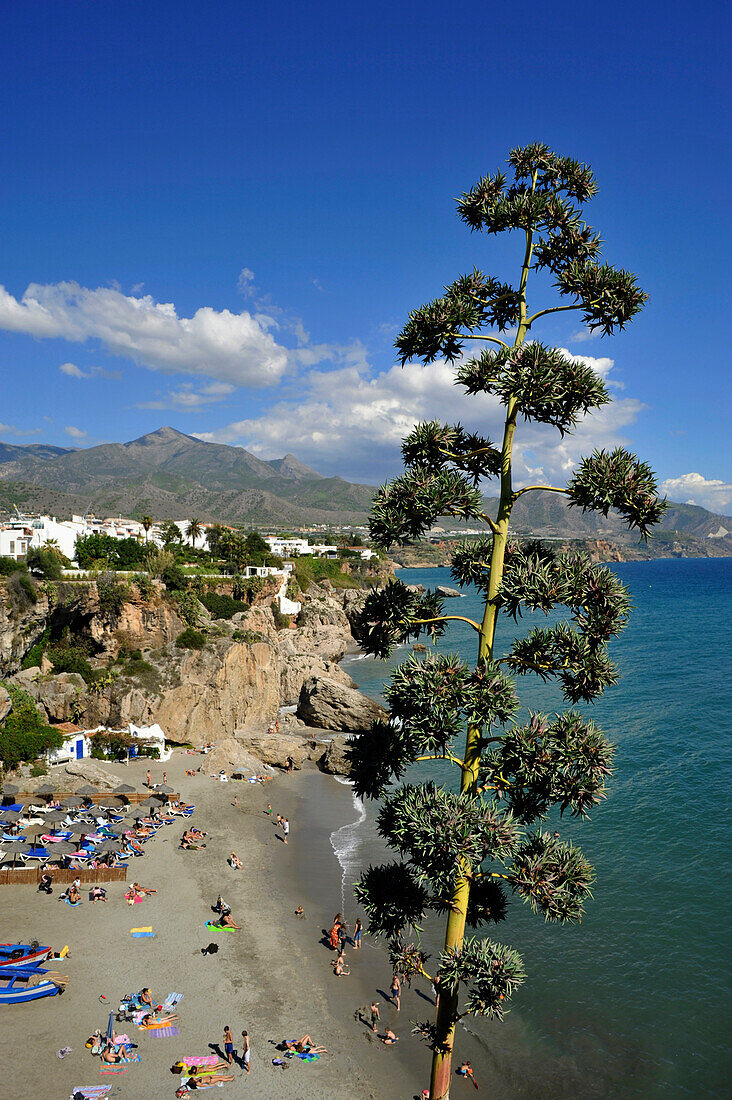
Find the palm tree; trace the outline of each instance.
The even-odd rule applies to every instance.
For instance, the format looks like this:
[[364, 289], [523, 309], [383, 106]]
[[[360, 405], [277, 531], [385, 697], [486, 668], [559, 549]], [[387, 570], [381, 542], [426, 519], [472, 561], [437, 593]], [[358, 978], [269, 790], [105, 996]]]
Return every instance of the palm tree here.
[[189, 521], [186, 531], [186, 535], [191, 541], [192, 548], [195, 548], [195, 540], [201, 535], [203, 531], [202, 525], [198, 519], [194, 518]]
[[143, 528], [145, 532], [145, 542], [148, 543], [149, 532], [153, 525], [153, 518], [148, 515], [143, 516], [141, 521]]

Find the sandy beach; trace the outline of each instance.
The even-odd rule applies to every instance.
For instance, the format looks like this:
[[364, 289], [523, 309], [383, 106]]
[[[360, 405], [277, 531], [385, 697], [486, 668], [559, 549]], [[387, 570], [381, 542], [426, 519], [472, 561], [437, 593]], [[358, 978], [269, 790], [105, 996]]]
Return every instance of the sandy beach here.
[[[192, 822], [208, 833], [205, 851], [180, 851], [177, 842], [184, 825], [167, 826], [146, 846], [145, 857], [135, 860], [128, 876], [159, 892], [133, 908], [123, 903], [124, 883], [109, 883], [107, 902], [73, 908], [26, 885], [0, 888], [0, 941], [37, 939], [58, 949], [68, 943], [72, 957], [63, 967], [72, 977], [65, 995], [1, 1009], [5, 1056], [2, 1067], [3, 1091], [7, 1096], [67, 1098], [74, 1086], [112, 1084], [110, 1095], [144, 1100], [174, 1095], [179, 1080], [169, 1069], [180, 1056], [209, 1054], [221, 1048], [223, 1028], [230, 1024], [236, 1040], [246, 1028], [252, 1044], [251, 1073], [234, 1066], [235, 1081], [222, 1087], [232, 1096], [299, 1098], [396, 1098], [415, 1096], [427, 1083], [428, 1052], [410, 1035], [410, 1019], [425, 1018], [427, 1003], [414, 988], [406, 993], [399, 1015], [384, 996], [390, 975], [385, 951], [367, 941], [361, 951], [346, 950], [352, 976], [336, 979], [330, 967], [332, 953], [321, 943], [322, 931], [342, 907], [340, 868], [330, 844], [330, 831], [354, 818], [350, 789], [315, 770], [275, 778], [263, 786], [240, 782], [222, 784], [204, 776], [184, 777], [184, 771], [196, 758], [177, 752], [167, 765], [168, 779], [197, 808]], [[138, 1044], [141, 1060], [119, 1076], [100, 1075], [100, 1063], [83, 1045], [96, 1028], [106, 1028], [110, 1008], [117, 1008], [121, 996], [148, 985], [159, 1002], [174, 990], [184, 995], [179, 1007], [179, 1036], [160, 1039], [125, 1022], [116, 1026]], [[315, 1062], [288, 1059], [285, 1069], [273, 1067], [277, 1042], [308, 1033], [329, 1051]], [[382, 1021], [400, 1036], [400, 1046], [386, 1048], [355, 1015], [375, 997], [381, 1002]], [[218, 892], [228, 901], [243, 931], [221, 931], [205, 927]], [[127, 782], [142, 785], [145, 767], [134, 765], [113, 769]], [[292, 822], [289, 843], [284, 845], [273, 818], [280, 811]], [[132, 939], [131, 927], [153, 926], [155, 938]], [[225, 861], [234, 849], [245, 867], [236, 873]], [[204, 956], [200, 949], [215, 939], [219, 953]], [[351, 927], [356, 914], [350, 898], [344, 908]], [[298, 903], [306, 909], [305, 921], [293, 915]], [[55, 1053], [65, 1045], [73, 1049], [61, 1061]], [[272, 819], [263, 811], [271, 801]]]

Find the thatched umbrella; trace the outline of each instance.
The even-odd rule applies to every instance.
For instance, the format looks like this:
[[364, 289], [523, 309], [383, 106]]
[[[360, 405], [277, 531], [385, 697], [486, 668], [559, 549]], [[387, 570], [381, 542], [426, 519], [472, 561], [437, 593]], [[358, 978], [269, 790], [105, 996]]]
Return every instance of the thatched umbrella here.
[[48, 858], [49, 861], [56, 861], [71, 854], [77, 850], [77, 846], [69, 841], [59, 841], [48, 846], [49, 857]]
[[109, 852], [118, 852], [122, 846], [120, 841], [110, 838], [98, 843], [95, 847], [95, 854], [99, 854]]
[[38, 787], [35, 793], [42, 796], [46, 797], [51, 796], [56, 793], [56, 788], [49, 784], [45, 783]]
[[82, 799], [75, 796], [70, 796], [62, 801], [61, 805], [68, 808], [79, 808], [82, 804]]
[[0, 818], [0, 822], [14, 824], [23, 816], [22, 812], [15, 810], [11, 810], [3, 813]]
[[135, 793], [135, 788], [123, 783], [114, 789], [113, 794], [118, 795], [125, 795]]
[[75, 794], [84, 797], [97, 795], [99, 792], [98, 788], [96, 788], [88, 784], [86, 784], [76, 790]]
[[155, 793], [162, 794], [170, 794], [175, 793], [175, 788], [174, 788], [167, 784], [164, 784], [157, 788]]
[[107, 810], [117, 810], [123, 808], [125, 804], [121, 798], [111, 797], [107, 797], [98, 805]]
[[5, 853], [4, 858], [12, 857], [13, 867], [15, 867], [15, 863], [18, 856], [27, 855], [32, 849], [32, 845], [24, 841], [17, 840], [12, 842], [4, 841]]
[[19, 788], [12, 784], [4, 784], [2, 791], [2, 797], [3, 801], [8, 800], [12, 801], [19, 792]]
[[54, 809], [45, 814], [44, 819], [45, 823], [56, 823], [65, 820], [67, 815], [65, 811]]

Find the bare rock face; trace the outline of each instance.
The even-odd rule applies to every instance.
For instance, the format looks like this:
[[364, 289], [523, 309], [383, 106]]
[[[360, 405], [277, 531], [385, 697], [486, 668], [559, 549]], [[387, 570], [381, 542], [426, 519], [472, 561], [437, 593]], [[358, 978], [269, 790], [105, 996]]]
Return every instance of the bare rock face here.
[[186, 652], [180, 664], [179, 683], [168, 688], [152, 709], [153, 720], [159, 722], [171, 742], [199, 744], [233, 735], [235, 729], [266, 729], [275, 719], [279, 705], [279, 661], [276, 651], [267, 643], [243, 644], [222, 638], [208, 644], [204, 650]]
[[204, 762], [201, 767], [202, 773], [210, 776], [216, 775], [223, 770], [228, 775], [239, 773], [246, 776], [257, 775], [261, 773], [271, 773], [271, 769], [256, 756], [240, 741], [233, 737], [226, 737], [209, 753], [204, 758]]
[[341, 670], [337, 663], [346, 653], [351, 638], [348, 630], [338, 626], [326, 625], [315, 627], [304, 627], [282, 632], [278, 637], [278, 648], [281, 659], [281, 704], [285, 706], [297, 704], [304, 681], [314, 676], [323, 675], [353, 688], [354, 684], [349, 675]]
[[[78, 760], [67, 763], [63, 768], [63, 772], [72, 779], [68, 782], [60, 785], [75, 789], [86, 784], [97, 787], [101, 791], [110, 791], [119, 785], [120, 780], [112, 773], [97, 763], [91, 760]], [[38, 785], [49, 780], [41, 778]]]
[[359, 732], [370, 728], [373, 721], [387, 718], [387, 711], [383, 707], [360, 692], [331, 679], [311, 677], [303, 685], [298, 702], [297, 715], [310, 726], [342, 732]]
[[42, 706], [50, 720], [55, 722], [68, 721], [78, 717], [78, 710], [81, 696], [86, 690], [86, 684], [80, 674], [67, 672], [37, 679], [31, 689], [31, 693], [38, 703]]
[[10, 696], [5, 687], [0, 684], [0, 721], [4, 720], [10, 712], [12, 708], [11, 700]]
[[4, 584], [0, 586], [0, 675], [9, 675], [19, 670], [23, 658], [28, 651], [42, 636], [46, 627], [49, 611], [47, 595], [38, 590], [36, 603], [22, 609], [15, 606], [5, 587], [8, 579], [2, 578]]
[[318, 762], [320, 769], [329, 774], [348, 776], [351, 770], [351, 762], [347, 752], [347, 739], [343, 736], [335, 736], [328, 745], [325, 752]]
[[286, 765], [288, 756], [292, 757], [295, 767], [300, 768], [304, 761], [312, 758], [313, 752], [320, 755], [303, 736], [283, 733], [245, 734], [237, 731], [237, 741], [249, 751], [258, 759], [269, 765], [282, 768]]

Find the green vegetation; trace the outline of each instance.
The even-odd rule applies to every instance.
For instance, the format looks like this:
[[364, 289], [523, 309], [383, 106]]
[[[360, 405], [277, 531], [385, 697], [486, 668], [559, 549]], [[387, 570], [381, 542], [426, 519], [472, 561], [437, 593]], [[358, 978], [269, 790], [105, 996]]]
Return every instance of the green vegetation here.
[[343, 562], [337, 559], [316, 558], [309, 556], [297, 558], [294, 563], [294, 576], [301, 591], [306, 592], [311, 582], [317, 583], [325, 579], [329, 580], [334, 587], [343, 588], [361, 588], [363, 584], [364, 571], [360, 570], [351, 573], [343, 571]]
[[130, 596], [129, 584], [121, 582], [113, 571], [107, 570], [100, 575], [97, 580], [97, 586], [99, 605], [101, 612], [114, 620], [118, 617], [125, 602]]
[[[402, 444], [405, 473], [376, 492], [370, 522], [371, 539], [384, 549], [423, 536], [441, 515], [484, 525], [486, 534], [453, 550], [451, 569], [456, 584], [477, 586], [484, 600], [479, 622], [447, 614], [436, 591], [419, 595], [397, 580], [368, 595], [357, 628], [363, 649], [384, 658], [398, 645], [427, 632], [441, 636], [449, 619], [461, 618], [476, 634], [476, 664], [472, 669], [456, 656], [433, 652], [396, 667], [386, 694], [391, 717], [349, 743], [356, 794], [384, 800], [377, 823], [382, 836], [399, 857], [396, 862], [367, 869], [355, 892], [367, 911], [370, 934], [389, 938], [392, 966], [408, 979], [428, 972], [418, 934], [428, 913], [445, 919], [444, 949], [430, 968], [441, 984], [435, 1022], [424, 1029], [433, 1052], [430, 1097], [441, 1100], [449, 1095], [454, 1035], [458, 1020], [471, 1013], [501, 1019], [525, 974], [522, 957], [508, 945], [465, 932], [505, 919], [510, 897], [518, 897], [547, 921], [579, 922], [594, 881], [594, 871], [577, 846], [540, 827], [549, 814], [568, 812], [581, 820], [605, 796], [614, 750], [600, 729], [576, 709], [554, 715], [531, 714], [523, 724], [514, 675], [555, 681], [570, 706], [596, 701], [619, 677], [606, 645], [625, 628], [630, 612], [629, 593], [612, 572], [580, 553], [558, 553], [537, 542], [519, 543], [509, 528], [517, 499], [535, 491], [562, 494], [572, 506], [607, 516], [611, 508], [644, 538], [665, 512], [651, 468], [623, 449], [584, 458], [566, 486], [528, 486], [517, 491], [512, 486], [513, 449], [520, 418], [570, 434], [585, 414], [611, 401], [604, 382], [588, 365], [538, 341], [535, 331], [540, 319], [561, 310], [579, 310], [584, 326], [607, 335], [625, 327], [647, 299], [631, 273], [599, 263], [600, 237], [582, 221], [581, 207], [596, 194], [592, 170], [537, 143], [510, 153], [511, 184], [501, 172], [484, 177], [457, 202], [460, 216], [473, 231], [520, 233], [523, 257], [515, 286], [474, 270], [445, 288], [444, 296], [412, 312], [396, 343], [401, 362], [445, 360], [456, 365], [456, 380], [469, 395], [490, 395], [506, 409], [501, 443], [438, 421], [418, 424]], [[568, 619], [507, 642], [495, 638], [500, 612], [516, 620], [525, 611], [548, 611], [565, 607]], [[526, 292], [531, 272], [547, 271], [566, 304], [529, 311]], [[417, 783], [394, 787], [416, 760], [440, 760], [454, 770], [451, 784]], [[500, 494], [495, 515], [487, 514], [479, 485], [486, 477], [498, 479]], [[473, 359], [462, 354], [469, 338], [483, 342]]]
[[265, 635], [255, 631], [249, 630], [235, 630], [232, 636], [233, 640], [238, 642], [242, 642], [249, 645], [261, 642], [267, 643], [268, 641]]
[[104, 534], [94, 534], [76, 539], [76, 559], [81, 569], [102, 568], [115, 569], [124, 571], [138, 569], [142, 565], [146, 551], [145, 545], [132, 538], [128, 538], [119, 540]]
[[290, 617], [282, 613], [280, 610], [278, 602], [275, 600], [270, 603], [270, 608], [272, 612], [276, 629], [279, 630], [289, 628], [290, 624]]
[[206, 641], [205, 635], [191, 626], [189, 626], [179, 634], [176, 640], [176, 647], [181, 648], [195, 650], [201, 650], [205, 647]]
[[94, 673], [86, 652], [83, 647], [72, 645], [49, 646], [47, 655], [53, 666], [54, 673], [68, 672], [80, 674], [87, 684], [91, 684], [95, 678]]
[[27, 572], [27, 565], [23, 562], [19, 562], [10, 557], [4, 556], [0, 556], [0, 576], [9, 576], [17, 572]]
[[197, 597], [192, 592], [182, 591], [176, 591], [174, 594], [176, 609], [181, 618], [190, 626], [195, 626], [198, 622], [200, 617], [200, 603]]
[[34, 576], [38, 576], [48, 580], [59, 580], [62, 576], [62, 569], [72, 564], [58, 552], [51, 548], [40, 549], [32, 548], [27, 552], [26, 563], [29, 570]]
[[199, 597], [204, 606], [215, 619], [225, 619], [230, 620], [234, 614], [248, 610], [247, 605], [225, 594], [207, 593]]
[[11, 698], [12, 710], [0, 727], [0, 760], [6, 770], [16, 767], [22, 763], [34, 761], [48, 750], [60, 747], [63, 741], [62, 736], [50, 727], [40, 715], [31, 696], [16, 687], [6, 684], [6, 688]]

